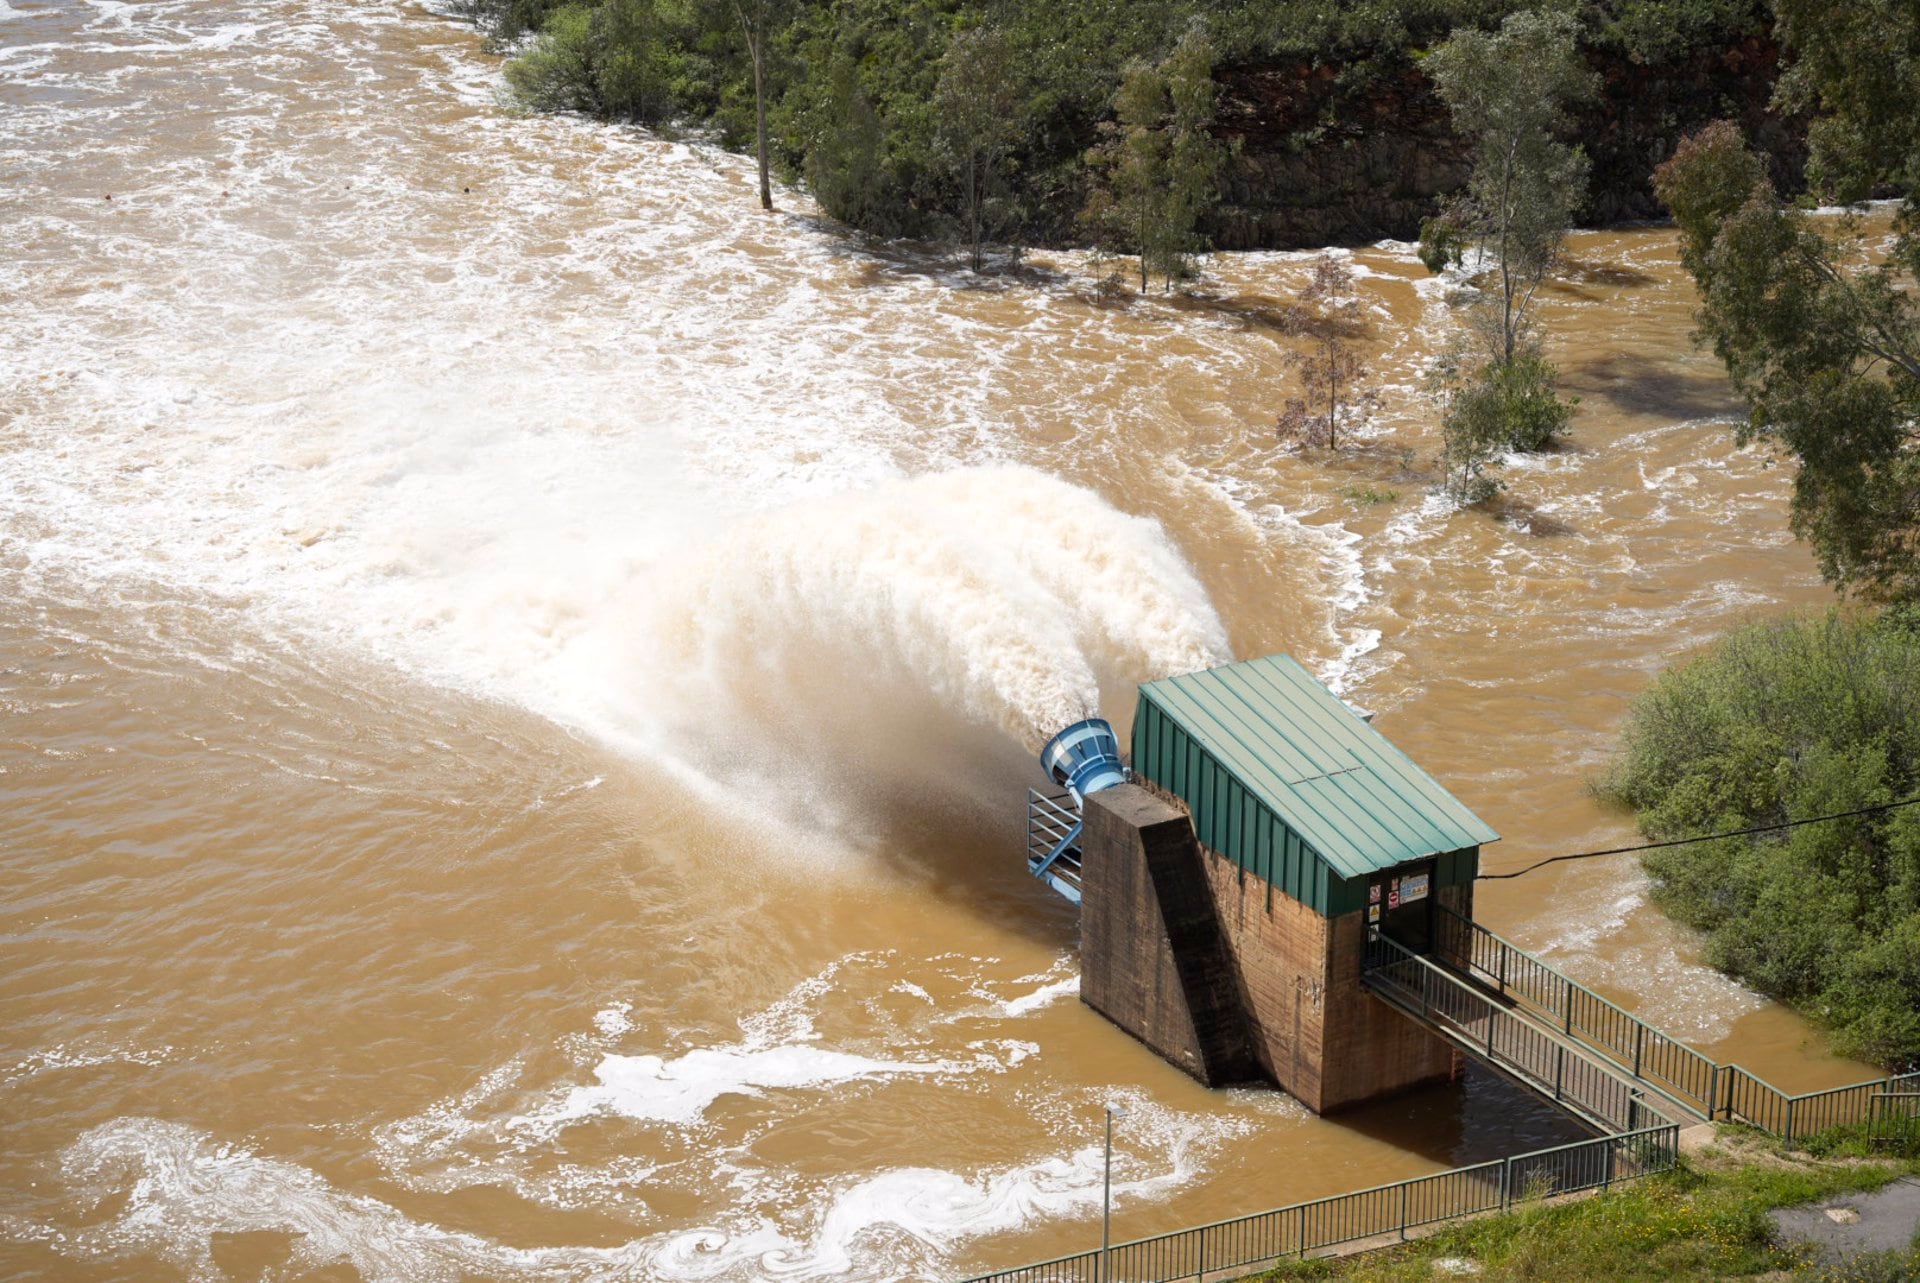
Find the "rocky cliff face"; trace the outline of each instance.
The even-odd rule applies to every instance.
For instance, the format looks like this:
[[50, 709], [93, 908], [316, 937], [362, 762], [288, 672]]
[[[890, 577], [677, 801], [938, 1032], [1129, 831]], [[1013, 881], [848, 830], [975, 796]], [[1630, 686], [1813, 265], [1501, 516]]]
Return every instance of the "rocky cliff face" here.
[[[1420, 222], [1465, 182], [1469, 169], [1468, 146], [1451, 131], [1447, 112], [1416, 63], [1397, 61], [1390, 65], [1315, 66], [1304, 63], [1228, 69], [1222, 72], [1218, 133], [1238, 143], [1224, 202], [1207, 229], [1218, 249], [1289, 248], [1417, 237]], [[1757, 36], [1671, 64], [1645, 67], [1618, 57], [1595, 59], [1603, 90], [1579, 112], [1576, 134], [1592, 161], [1589, 201], [1580, 221], [1595, 224], [1660, 217], [1663, 213], [1649, 188], [1650, 174], [1685, 134], [1715, 118], [1733, 117], [1770, 159], [1782, 190], [1798, 190], [1805, 157], [1805, 122], [1776, 115], [1769, 106], [1781, 54], [1770, 38]]]

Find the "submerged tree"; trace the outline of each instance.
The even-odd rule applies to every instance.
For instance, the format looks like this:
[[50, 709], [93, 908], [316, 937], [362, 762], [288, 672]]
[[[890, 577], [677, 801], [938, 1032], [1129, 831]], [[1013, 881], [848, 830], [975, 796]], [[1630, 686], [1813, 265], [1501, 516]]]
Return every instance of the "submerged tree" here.
[[1425, 63], [1439, 95], [1449, 107], [1454, 127], [1473, 141], [1473, 171], [1464, 193], [1422, 228], [1421, 258], [1436, 273], [1476, 255], [1488, 283], [1467, 313], [1471, 345], [1450, 368], [1454, 384], [1443, 396], [1449, 488], [1465, 499], [1490, 494], [1484, 465], [1502, 449], [1544, 449], [1565, 430], [1572, 408], [1554, 395], [1555, 371], [1542, 355], [1535, 305], [1540, 290], [1560, 261], [1566, 233], [1585, 189], [1587, 163], [1581, 150], [1558, 140], [1570, 123], [1565, 107], [1592, 92], [1594, 79], [1577, 51], [1577, 20], [1563, 12], [1521, 12], [1509, 16], [1497, 33], [1459, 30]]
[[1000, 221], [996, 216], [1004, 206], [1004, 162], [1020, 131], [1019, 97], [1011, 48], [1004, 34], [993, 28], [978, 28], [954, 35], [944, 56], [933, 99], [937, 119], [936, 140], [940, 154], [961, 188], [963, 218], [973, 272], [982, 270], [984, 241]]
[[1566, 105], [1590, 94], [1595, 80], [1577, 51], [1577, 20], [1562, 12], [1522, 12], [1511, 15], [1496, 34], [1470, 29], [1458, 31], [1426, 60], [1426, 68], [1458, 131], [1473, 140], [1473, 169], [1465, 191], [1422, 229], [1421, 255], [1431, 271], [1460, 263], [1469, 249], [1483, 253], [1494, 286], [1480, 320], [1491, 360], [1510, 361], [1527, 346], [1535, 331], [1533, 308], [1539, 289], [1559, 262], [1566, 233], [1585, 189], [1587, 163], [1582, 151], [1556, 137], [1570, 126]]
[[1292, 326], [1310, 338], [1309, 348], [1290, 351], [1285, 360], [1300, 375], [1301, 395], [1287, 399], [1275, 425], [1281, 438], [1336, 449], [1343, 424], [1349, 432], [1365, 427], [1379, 410], [1380, 396], [1353, 342], [1362, 314], [1352, 271], [1343, 258], [1326, 251], [1317, 258], [1308, 284], [1297, 294]]
[[1096, 180], [1082, 218], [1102, 242], [1113, 236], [1139, 256], [1140, 289], [1144, 293], [1156, 273], [1169, 285], [1190, 272], [1190, 257], [1204, 247], [1195, 230], [1201, 215], [1214, 199], [1227, 150], [1210, 132], [1215, 110], [1214, 49], [1202, 26], [1192, 25], [1168, 57], [1158, 63], [1136, 62], [1128, 67], [1114, 101], [1116, 119], [1101, 126], [1105, 140], [1087, 156]]

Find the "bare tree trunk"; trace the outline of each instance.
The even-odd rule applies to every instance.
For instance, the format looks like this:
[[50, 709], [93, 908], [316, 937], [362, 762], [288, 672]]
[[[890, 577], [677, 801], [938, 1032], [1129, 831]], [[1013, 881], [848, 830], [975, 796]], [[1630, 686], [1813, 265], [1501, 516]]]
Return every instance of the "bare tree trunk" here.
[[1335, 345], [1330, 341], [1326, 346], [1326, 355], [1329, 371], [1329, 450], [1337, 450], [1338, 365]]
[[982, 165], [977, 153], [970, 171], [969, 194], [969, 205], [970, 231], [972, 246], [972, 270], [976, 275], [982, 271], [981, 215], [984, 181], [981, 173]]
[[749, 32], [750, 53], [752, 57], [756, 100], [756, 136], [760, 203], [764, 210], [770, 211], [774, 208], [771, 196], [769, 159], [767, 135], [767, 115], [763, 65], [763, 46], [764, 32]]
[[1149, 292], [1147, 233], [1148, 222], [1144, 195], [1142, 196], [1138, 226], [1140, 261], [1140, 292], [1144, 295]]
[[1515, 141], [1509, 142], [1502, 182], [1502, 204], [1500, 220], [1500, 264], [1503, 298], [1503, 342], [1504, 364], [1511, 365], [1514, 356], [1515, 340], [1513, 316], [1513, 290], [1509, 263], [1508, 236], [1512, 215], [1512, 191]]

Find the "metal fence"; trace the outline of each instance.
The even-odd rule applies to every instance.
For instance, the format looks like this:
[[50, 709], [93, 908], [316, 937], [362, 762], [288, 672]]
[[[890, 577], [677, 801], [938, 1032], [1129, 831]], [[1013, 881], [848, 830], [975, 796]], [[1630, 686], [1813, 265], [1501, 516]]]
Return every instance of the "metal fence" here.
[[1435, 905], [1439, 956], [1465, 973], [1483, 978], [1504, 996], [1512, 997], [1539, 1014], [1541, 1020], [1601, 1051], [1632, 1076], [1658, 1088], [1703, 1119], [1713, 1117], [1720, 1103], [1717, 1098], [1720, 1066], [1685, 1043], [1668, 1036], [1468, 918], [1442, 905]]
[[1740, 1120], [1792, 1142], [1834, 1127], [1866, 1122], [1873, 1097], [1909, 1081], [1920, 1083], [1920, 1074], [1875, 1079], [1842, 1087], [1791, 1095], [1735, 1064], [1722, 1064], [1662, 1032], [1478, 924], [1443, 905], [1436, 905], [1437, 955], [1466, 974], [1480, 978], [1548, 1023], [1597, 1051], [1631, 1077], [1650, 1086], [1702, 1119]]
[[[1662, 1032], [1469, 919], [1436, 904], [1437, 955], [1467, 977], [1480, 979], [1517, 1007], [1511, 1011], [1460, 978], [1377, 934], [1368, 940], [1362, 962], [1372, 991], [1592, 1122], [1615, 1131], [1613, 1135], [1115, 1245], [1105, 1257], [1098, 1249], [975, 1277], [966, 1283], [1166, 1283], [1234, 1272], [1365, 1240], [1405, 1235], [1422, 1226], [1502, 1210], [1524, 1201], [1600, 1188], [1675, 1167], [1680, 1126], [1663, 1106], [1670, 1103], [1703, 1118], [1738, 1119], [1792, 1141], [1837, 1126], [1864, 1123], [1876, 1144], [1920, 1143], [1920, 1072], [1790, 1096], [1737, 1065], [1721, 1064]], [[1662, 1093], [1651, 1101], [1639, 1090], [1644, 1085]]]
[[1078, 842], [1082, 821], [1068, 792], [1046, 793], [1030, 788], [1028, 792], [1026, 845], [1029, 871], [1048, 882], [1069, 899], [1079, 902], [1082, 864]]
[[1529, 1019], [1515, 1014], [1463, 979], [1377, 933], [1370, 933], [1362, 965], [1371, 990], [1443, 1033], [1453, 1041], [1504, 1070], [1519, 1077], [1539, 1092], [1607, 1132], [1633, 1132], [1653, 1123], [1675, 1121], [1666, 1112], [1649, 1103], [1642, 1088], [1629, 1075], [1570, 1040], [1554, 1036]]
[[1096, 1250], [980, 1276], [968, 1283], [1168, 1283], [1230, 1272], [1243, 1273], [1286, 1257], [1302, 1257], [1340, 1245], [1385, 1237], [1405, 1238], [1412, 1229], [1505, 1209], [1524, 1202], [1595, 1189], [1673, 1168], [1677, 1160], [1678, 1124], [1667, 1125], [1562, 1146], [1115, 1245], [1105, 1258]]
[[[1887, 1147], [1920, 1145], [1920, 1090], [1898, 1091], [1889, 1090], [1877, 1094], [1869, 1104], [1868, 1139], [1873, 1145]], [[1914, 1082], [1913, 1086], [1920, 1089], [1920, 1082]]]

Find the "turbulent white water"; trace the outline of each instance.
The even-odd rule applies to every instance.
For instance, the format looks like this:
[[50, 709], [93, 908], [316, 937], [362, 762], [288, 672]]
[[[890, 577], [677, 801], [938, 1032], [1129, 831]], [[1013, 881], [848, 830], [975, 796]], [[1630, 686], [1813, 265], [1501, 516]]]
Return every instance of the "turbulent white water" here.
[[793, 751], [829, 733], [838, 753], [858, 754], [862, 738], [890, 744], [945, 735], [953, 722], [994, 727], [1033, 751], [1053, 732], [1100, 709], [1102, 691], [1128, 693], [1141, 681], [1209, 666], [1228, 658], [1224, 630], [1195, 577], [1154, 523], [1125, 516], [1084, 490], [1023, 467], [955, 470], [751, 519], [712, 547], [696, 550], [647, 585], [632, 662], [648, 669], [648, 704], [676, 703], [686, 725], [747, 725]]
[[[50, 1279], [136, 1276], [160, 1263], [211, 1281], [236, 1234], [284, 1238], [269, 1279], [343, 1263], [370, 1280], [938, 1278], [1097, 1241], [1102, 1104], [1128, 1101], [1116, 1186], [1132, 1233], [1407, 1176], [1468, 1152], [1450, 1107], [1353, 1129], [1309, 1121], [1284, 1096], [1200, 1093], [1074, 1003], [1070, 916], [1019, 867], [1018, 799], [1040, 739], [1094, 710], [1125, 720], [1138, 681], [1284, 649], [1392, 719], [1395, 739], [1521, 841], [1600, 847], [1623, 837], [1578, 794], [1624, 700], [1667, 655], [1816, 580], [1786, 544], [1778, 475], [1723, 451], [1715, 392], [1678, 356], [1687, 303], [1668, 242], [1650, 232], [1606, 237], [1607, 279], [1553, 297], [1584, 403], [1573, 449], [1512, 469], [1557, 537], [1419, 502], [1432, 442], [1419, 376], [1450, 322], [1445, 293], [1401, 244], [1356, 251], [1390, 416], [1337, 458], [1287, 456], [1270, 433], [1287, 349], [1265, 318], [1302, 279], [1306, 255], [1239, 255], [1190, 296], [1096, 303], [1068, 253], [983, 281], [918, 248], [858, 243], [789, 191], [762, 217], [747, 161], [628, 129], [502, 111], [476, 35], [403, 0], [0, 0], [0, 314], [0, 727], [10, 832], [9, 981], [31, 1012], [0, 1038], [0, 1274], [11, 1243]], [[1583, 865], [1501, 924], [1599, 978], [1661, 977], [1647, 1009], [1717, 1037], [1751, 1015], [1666, 933], [1646, 934], [1640, 887]], [[1472, 1091], [1504, 1148], [1559, 1139], [1551, 1121]]]

